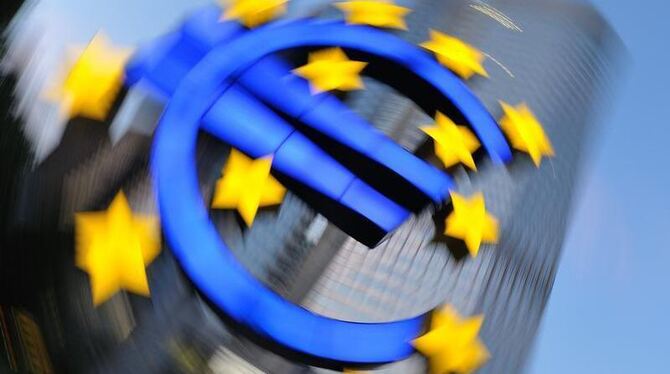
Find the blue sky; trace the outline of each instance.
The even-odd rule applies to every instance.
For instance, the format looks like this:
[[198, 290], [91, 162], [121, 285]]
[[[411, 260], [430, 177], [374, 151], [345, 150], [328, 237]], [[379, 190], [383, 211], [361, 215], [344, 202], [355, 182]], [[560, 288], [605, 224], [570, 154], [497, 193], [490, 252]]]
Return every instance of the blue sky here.
[[670, 136], [670, 95], [667, 90], [670, 85], [670, 80], [665, 67], [670, 58], [670, 24], [666, 16], [670, 6], [666, 0], [629, 1], [617, 0], [595, 0], [595, 4], [612, 24], [627, 47], [631, 60], [625, 64], [624, 79], [620, 82], [615, 101], [603, 116], [602, 127], [593, 143], [578, 193], [577, 208], [571, 224], [561, 264], [530, 369], [531, 374], [572, 373], [654, 373], [669, 372], [667, 357], [670, 353], [668, 313], [670, 306], [670, 293], [667, 288], [670, 284], [670, 247], [667, 242], [670, 231], [670, 201], [666, 195], [670, 190], [669, 161], [667, 142]]

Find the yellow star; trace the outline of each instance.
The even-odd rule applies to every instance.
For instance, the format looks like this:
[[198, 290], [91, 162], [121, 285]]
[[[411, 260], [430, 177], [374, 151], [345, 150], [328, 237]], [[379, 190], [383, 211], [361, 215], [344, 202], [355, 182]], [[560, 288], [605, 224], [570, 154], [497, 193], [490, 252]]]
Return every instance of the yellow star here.
[[476, 73], [483, 76], [488, 77], [488, 75], [482, 64], [486, 56], [477, 49], [457, 38], [431, 29], [430, 34], [431, 40], [421, 44], [422, 47], [433, 52], [436, 56], [439, 62], [463, 78], [468, 79]]
[[287, 4], [288, 0], [220, 0], [222, 7], [228, 7], [223, 15], [223, 20], [238, 20], [247, 27], [252, 28], [261, 25], [279, 17], [287, 11]]
[[500, 102], [504, 112], [504, 116], [500, 121], [500, 125], [510, 141], [514, 149], [528, 153], [536, 166], [540, 167], [542, 156], [554, 156], [554, 150], [540, 123], [525, 103], [522, 103], [515, 107], [501, 101]]
[[270, 175], [272, 157], [266, 157], [255, 160], [250, 159], [239, 151], [232, 150], [223, 171], [223, 175], [217, 182], [212, 204], [212, 208], [225, 209], [237, 209], [243, 219], [248, 226], [252, 224], [259, 207], [271, 206], [280, 204], [284, 197], [286, 191], [284, 187]]
[[77, 213], [75, 217], [76, 247], [76, 264], [89, 274], [93, 299], [96, 306], [105, 301], [121, 289], [127, 290], [148, 297], [150, 293], [145, 267], [149, 265], [160, 252], [160, 233], [158, 218], [151, 216], [134, 215], [131, 210], [124, 194], [120, 192], [114, 199], [107, 210], [102, 212], [89, 212]]
[[69, 119], [79, 115], [98, 120], [104, 120], [123, 82], [124, 68], [125, 63], [130, 54], [130, 50], [114, 48], [110, 45], [104, 35], [98, 33], [78, 56], [61, 86], [47, 93], [48, 98], [60, 102], [61, 109], [67, 114]]
[[392, 1], [386, 0], [353, 0], [345, 2], [339, 3], [334, 6], [347, 13], [346, 19], [348, 24], [363, 24], [378, 27], [391, 28], [407, 30], [407, 26], [403, 17], [412, 11], [410, 9], [396, 5]]
[[315, 52], [309, 54], [309, 59], [308, 64], [293, 70], [294, 73], [310, 81], [310, 85], [313, 93], [317, 93], [334, 90], [340, 90], [345, 91], [365, 88], [363, 82], [359, 75], [368, 63], [349, 60], [346, 54], [339, 48], [331, 48]]
[[485, 346], [478, 338], [479, 331], [483, 322], [483, 315], [463, 319], [451, 306], [447, 306], [442, 309], [433, 311], [430, 331], [412, 342], [417, 349], [430, 360], [430, 373], [439, 374], [455, 373], [464, 374], [471, 373], [483, 365], [489, 358], [489, 353]]
[[498, 223], [496, 219], [486, 211], [484, 197], [482, 193], [478, 193], [468, 199], [456, 193], [451, 193], [451, 197], [453, 205], [453, 212], [447, 217], [446, 224], [445, 234], [452, 237], [460, 239], [464, 241], [472, 257], [477, 257], [481, 242], [488, 243], [496, 243], [498, 239]]
[[434, 146], [435, 152], [446, 168], [450, 167], [459, 163], [463, 163], [473, 170], [477, 170], [472, 154], [475, 151], [479, 148], [480, 144], [475, 135], [466, 126], [458, 126], [446, 116], [438, 111], [434, 125], [421, 127], [421, 130], [431, 137], [434, 141]]

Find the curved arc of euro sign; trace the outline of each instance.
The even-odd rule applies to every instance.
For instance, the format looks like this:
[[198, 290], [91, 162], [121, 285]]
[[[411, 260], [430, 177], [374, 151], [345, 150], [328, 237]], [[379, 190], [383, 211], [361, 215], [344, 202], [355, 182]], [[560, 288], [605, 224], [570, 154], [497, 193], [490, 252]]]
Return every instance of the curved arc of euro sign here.
[[370, 364], [396, 361], [410, 355], [414, 351], [410, 342], [421, 334], [424, 317], [420, 316], [405, 320], [381, 323], [358, 323], [336, 320], [315, 314], [284, 299], [264, 286], [242, 267], [219, 237], [210, 219], [199, 189], [195, 166], [195, 151], [197, 135], [205, 116], [231, 88], [240, 74], [265, 57], [287, 49], [302, 47], [338, 46], [367, 54], [408, 68], [453, 104], [472, 126], [492, 158], [501, 162], [509, 158], [510, 151], [495, 122], [460, 80], [433, 61], [427, 54], [391, 35], [365, 27], [353, 27], [340, 24], [323, 24], [308, 22], [296, 22], [290, 24], [266, 26], [244, 35], [227, 44], [214, 47], [180, 82], [165, 111], [156, 134], [152, 157], [152, 163], [163, 227], [174, 254], [187, 274], [204, 295], [228, 316], [259, 334], [295, 351], [319, 358], [338, 362]]

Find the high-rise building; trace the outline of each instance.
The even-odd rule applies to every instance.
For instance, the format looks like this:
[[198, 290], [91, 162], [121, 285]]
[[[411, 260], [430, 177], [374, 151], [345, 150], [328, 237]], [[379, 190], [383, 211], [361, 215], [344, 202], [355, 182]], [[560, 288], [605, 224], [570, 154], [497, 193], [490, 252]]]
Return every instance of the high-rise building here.
[[[606, 22], [587, 4], [579, 2], [505, 0], [485, 2], [453, 1], [425, 1], [405, 2], [414, 12], [408, 18], [409, 32], [401, 35], [415, 44], [427, 40], [429, 28], [433, 28], [459, 37], [486, 53], [486, 68], [490, 78], [473, 78], [468, 84], [495, 117], [501, 117], [500, 100], [514, 104], [526, 102], [542, 122], [557, 154], [537, 169], [526, 156], [518, 156], [504, 168], [484, 161], [476, 173], [460, 169], [455, 175], [459, 191], [467, 194], [481, 190], [486, 197], [488, 207], [502, 224], [499, 244], [484, 246], [477, 258], [457, 259], [444, 243], [435, 242], [435, 226], [430, 208], [406, 223], [377, 248], [371, 249], [349, 237], [296, 201], [289, 200], [277, 218], [264, 228], [263, 223], [247, 234], [255, 241], [248, 247], [260, 250], [247, 258], [253, 262], [264, 256], [265, 240], [270, 233], [283, 232], [281, 245], [271, 244], [273, 259], [265, 270], [268, 284], [313, 311], [334, 318], [365, 322], [394, 320], [413, 316], [445, 303], [453, 304], [464, 314], [485, 314], [482, 338], [493, 356], [481, 373], [516, 373], [522, 370], [531, 350], [554, 280], [583, 153], [594, 130], [593, 125], [601, 101], [606, 98], [616, 70], [617, 41]], [[365, 92], [351, 96], [350, 105], [375, 125], [408, 149], [417, 149], [427, 140], [417, 126], [433, 122], [413, 104], [384, 85], [368, 81]], [[422, 372], [426, 365], [420, 357], [412, 357], [408, 361], [388, 366], [386, 370], [399, 373]], [[295, 217], [305, 217], [301, 225], [295, 225]], [[306, 240], [314, 231], [321, 234]]]
[[[501, 235], [498, 245], [484, 247], [477, 258], [457, 260], [444, 244], [433, 242], [435, 228], [429, 210], [410, 220], [377, 248], [371, 250], [351, 239], [346, 239], [304, 301], [308, 308], [324, 315], [348, 320], [379, 321], [410, 317], [446, 302], [455, 305], [463, 314], [485, 314], [482, 338], [493, 356], [481, 373], [516, 373], [521, 371], [532, 347], [554, 280], [583, 153], [593, 132], [594, 115], [615, 75], [617, 45], [609, 27], [590, 6], [580, 2], [502, 0], [485, 2], [454, 1], [436, 2], [417, 1], [408, 39], [415, 42], [425, 40], [428, 26], [455, 35], [486, 53], [488, 78], [475, 78], [468, 83], [494, 116], [501, 116], [499, 100], [514, 104], [525, 101], [540, 119], [554, 146], [556, 155], [537, 169], [527, 157], [519, 156], [504, 168], [484, 162], [477, 172], [461, 170], [456, 175], [458, 189], [463, 193], [484, 192], [488, 206], [501, 223]], [[405, 146], [412, 147], [421, 142], [417, 126], [431, 121], [417, 112], [408, 101], [383, 87], [369, 90], [354, 100], [369, 118]], [[414, 359], [413, 368], [419, 373], [423, 366]], [[408, 373], [407, 365], [394, 372]]]

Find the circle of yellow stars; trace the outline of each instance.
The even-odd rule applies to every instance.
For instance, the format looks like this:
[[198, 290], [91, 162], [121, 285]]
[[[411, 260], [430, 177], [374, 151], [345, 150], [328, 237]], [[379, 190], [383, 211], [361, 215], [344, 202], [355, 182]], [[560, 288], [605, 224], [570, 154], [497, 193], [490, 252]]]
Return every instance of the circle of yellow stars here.
[[[77, 213], [75, 218], [76, 248], [76, 265], [89, 274], [93, 303], [98, 306], [121, 289], [149, 297], [150, 291], [145, 268], [161, 253], [159, 226], [157, 217], [133, 214], [124, 195], [121, 191], [105, 211]], [[79, 115], [99, 120], [104, 120], [122, 84], [124, 64], [129, 55], [128, 51], [111, 45], [102, 34], [97, 34], [78, 56], [61, 86], [48, 93], [48, 97], [59, 101], [61, 109], [71, 118]], [[451, 306], [433, 312], [429, 331], [412, 342], [417, 350], [429, 358], [431, 373], [471, 373], [489, 359], [489, 353], [478, 337], [484, 316], [463, 318]], [[233, 149], [216, 185], [212, 203], [213, 209], [236, 209], [248, 227], [252, 224], [259, 208], [278, 205], [285, 196], [286, 189], [271, 176], [272, 156], [254, 160]], [[468, 197], [451, 192], [453, 210], [446, 218], [444, 234], [463, 241], [472, 257], [478, 256], [481, 244], [498, 242], [499, 222], [486, 208], [484, 195], [480, 192]], [[360, 75], [368, 63], [350, 60], [341, 48], [330, 48], [310, 53], [307, 64], [294, 70], [294, 74], [308, 80], [313, 94], [334, 90], [349, 91], [365, 88]], [[514, 105], [500, 101], [503, 115], [498, 124], [514, 149], [527, 154], [538, 168], [543, 158], [554, 156], [554, 150], [540, 122], [525, 102]], [[474, 171], [478, 169], [473, 155], [481, 146], [476, 136], [465, 126], [458, 125], [442, 113], [437, 113], [434, 124], [420, 127], [434, 143], [434, 151], [444, 168], [451, 168], [461, 164]], [[459, 38], [431, 29], [430, 39], [420, 45], [434, 55], [438, 62], [465, 80], [477, 75], [489, 77], [483, 64], [487, 55]], [[351, 0], [335, 4], [344, 14], [347, 24], [406, 30], [407, 26], [404, 17], [412, 11], [389, 0]], [[235, 20], [250, 28], [258, 27], [286, 13], [288, 0], [220, 0], [223, 9], [222, 20]]]

